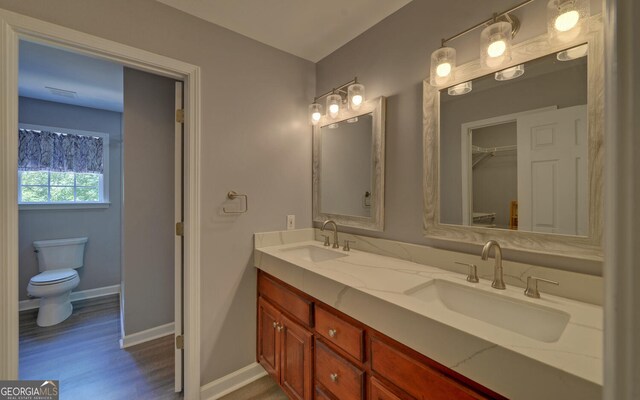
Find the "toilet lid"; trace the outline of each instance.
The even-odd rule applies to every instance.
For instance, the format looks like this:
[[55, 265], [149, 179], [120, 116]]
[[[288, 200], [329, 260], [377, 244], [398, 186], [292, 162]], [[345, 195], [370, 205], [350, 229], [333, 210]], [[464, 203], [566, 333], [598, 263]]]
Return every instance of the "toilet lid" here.
[[65, 282], [75, 278], [77, 274], [76, 270], [72, 269], [58, 269], [56, 270], [45, 271], [31, 278], [30, 283], [37, 286], [48, 285]]

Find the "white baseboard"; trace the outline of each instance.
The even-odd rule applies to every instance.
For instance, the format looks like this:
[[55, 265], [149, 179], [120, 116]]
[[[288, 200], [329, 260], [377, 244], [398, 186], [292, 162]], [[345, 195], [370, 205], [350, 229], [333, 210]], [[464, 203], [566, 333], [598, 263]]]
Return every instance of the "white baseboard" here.
[[172, 322], [167, 324], [148, 329], [143, 331], [124, 336], [120, 341], [120, 348], [125, 348], [139, 344], [162, 337], [174, 334], [174, 322]]
[[252, 364], [207, 384], [201, 387], [200, 398], [202, 400], [215, 400], [239, 389], [253, 382], [267, 374], [266, 370], [258, 363], [252, 363]]
[[[93, 298], [116, 294], [119, 294], [121, 285], [118, 284], [110, 286], [80, 291], [72, 292], [70, 296], [71, 302]], [[40, 298], [32, 298], [34, 299], [24, 300], [19, 302], [19, 311], [34, 309], [39, 308]]]

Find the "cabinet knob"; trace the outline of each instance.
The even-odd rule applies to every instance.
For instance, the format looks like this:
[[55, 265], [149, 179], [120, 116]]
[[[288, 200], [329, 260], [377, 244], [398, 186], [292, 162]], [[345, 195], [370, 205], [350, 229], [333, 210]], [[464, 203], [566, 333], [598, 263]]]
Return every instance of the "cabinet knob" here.
[[279, 332], [283, 330], [283, 325], [281, 324], [280, 323], [277, 327], [277, 331]]
[[277, 326], [277, 322], [274, 321], [273, 324], [272, 323], [274, 330]]
[[337, 330], [335, 329], [329, 329], [328, 333], [331, 338], [337, 337], [336, 336], [337, 334]]
[[330, 378], [333, 382], [337, 382], [338, 380], [338, 374], [336, 373], [332, 373], [331, 375], [330, 373]]

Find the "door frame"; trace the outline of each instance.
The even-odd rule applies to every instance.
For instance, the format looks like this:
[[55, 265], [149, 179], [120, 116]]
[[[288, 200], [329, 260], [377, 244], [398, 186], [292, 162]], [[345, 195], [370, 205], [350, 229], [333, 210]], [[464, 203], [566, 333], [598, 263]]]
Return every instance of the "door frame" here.
[[198, 399], [200, 394], [200, 188], [201, 162], [200, 148], [201, 134], [201, 72], [199, 66], [194, 65], [26, 16], [0, 9], [0, 356], [0, 379], [18, 379], [18, 373], [18, 218], [17, 189], [18, 109], [18, 44], [20, 39], [32, 40], [65, 48], [73, 51], [116, 62], [128, 67], [159, 75], [184, 81], [185, 116], [184, 133], [184, 213], [185, 217], [184, 246], [184, 399]]

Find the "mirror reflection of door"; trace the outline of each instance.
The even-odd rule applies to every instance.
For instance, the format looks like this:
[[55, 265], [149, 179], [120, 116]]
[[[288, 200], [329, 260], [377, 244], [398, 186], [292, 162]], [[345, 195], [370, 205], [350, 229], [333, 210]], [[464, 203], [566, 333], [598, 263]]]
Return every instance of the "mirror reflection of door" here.
[[372, 185], [372, 114], [366, 114], [358, 117], [324, 126], [321, 128], [320, 209], [320, 213], [367, 217], [371, 217]]

